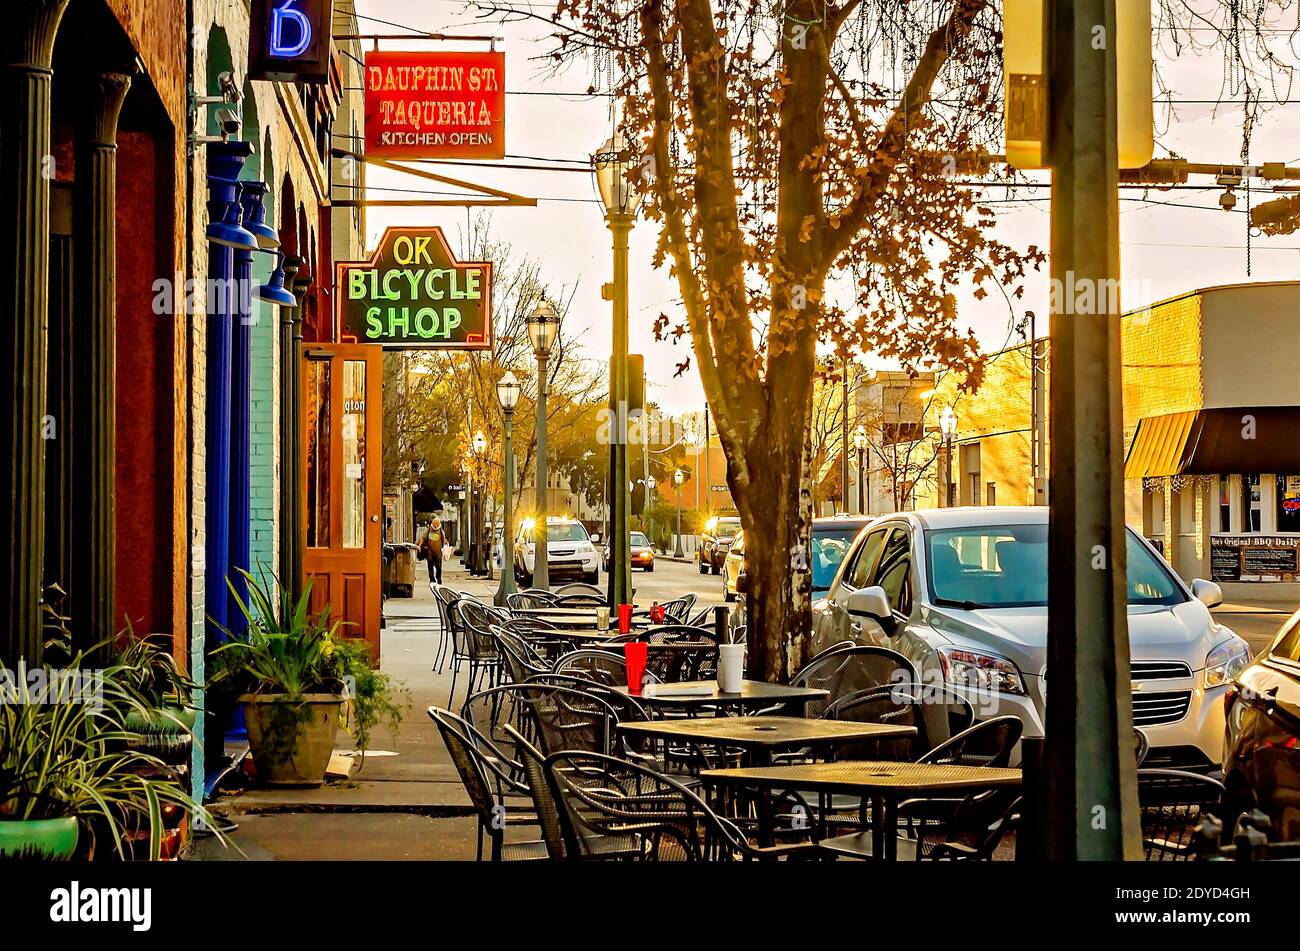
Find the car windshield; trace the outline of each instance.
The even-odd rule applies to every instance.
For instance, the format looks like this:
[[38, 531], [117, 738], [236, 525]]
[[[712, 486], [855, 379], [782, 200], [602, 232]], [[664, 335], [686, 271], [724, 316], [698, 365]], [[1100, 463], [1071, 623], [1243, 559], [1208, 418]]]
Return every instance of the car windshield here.
[[838, 569], [858, 532], [857, 528], [838, 528], [833, 530], [819, 531], [815, 529], [812, 536], [812, 591], [829, 590]]
[[[1047, 603], [1047, 524], [1021, 524], [977, 526], [925, 532], [926, 554], [930, 594], [935, 604], [971, 608], [1044, 607]], [[1132, 605], [1173, 605], [1187, 600], [1167, 569], [1130, 531], [1126, 531], [1128, 603]]]
[[649, 543], [647, 537], [643, 534], [639, 532], [633, 532], [630, 536], [630, 547], [649, 547]]
[[727, 537], [734, 536], [740, 529], [740, 518], [725, 518], [718, 520], [714, 534], [719, 537]]
[[584, 526], [580, 523], [575, 522], [569, 523], [547, 523], [547, 534], [548, 542], [575, 542], [588, 540], [588, 534]]

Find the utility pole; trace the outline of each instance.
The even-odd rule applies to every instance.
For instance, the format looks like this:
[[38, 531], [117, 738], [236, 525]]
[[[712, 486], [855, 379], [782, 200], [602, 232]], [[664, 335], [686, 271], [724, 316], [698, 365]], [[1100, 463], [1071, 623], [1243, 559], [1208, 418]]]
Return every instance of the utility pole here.
[[843, 511], [848, 512], [849, 463], [848, 459], [849, 441], [849, 377], [850, 363], [847, 354], [843, 362], [842, 389], [841, 466], [842, 505]]
[[[1052, 167], [1051, 276], [1065, 292], [1054, 295], [1054, 307], [1074, 298], [1073, 287], [1092, 282], [1100, 314], [1051, 313], [1052, 356], [1049, 562], [1046, 769], [1044, 800], [1043, 844], [1048, 860], [1120, 860], [1140, 857], [1127, 622], [1126, 550], [1123, 505], [1119, 313], [1107, 313], [1107, 290], [1119, 276], [1117, 89], [1117, 0], [1050, 0], [1047, 5], [1048, 155]], [[1150, 44], [1149, 28], [1131, 41]]]

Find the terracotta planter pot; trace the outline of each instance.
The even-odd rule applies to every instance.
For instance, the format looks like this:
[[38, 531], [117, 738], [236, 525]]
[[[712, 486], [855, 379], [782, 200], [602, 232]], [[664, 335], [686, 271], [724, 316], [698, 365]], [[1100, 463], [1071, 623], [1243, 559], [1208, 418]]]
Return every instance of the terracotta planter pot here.
[[338, 729], [342, 698], [332, 694], [305, 694], [300, 701], [293, 701], [286, 695], [245, 695], [240, 698], [243, 706], [250, 748], [259, 780], [270, 785], [299, 786], [318, 786], [322, 784], [333, 749]]
[[74, 816], [54, 819], [34, 820], [12, 820], [0, 818], [0, 860], [31, 859], [62, 861], [71, 859], [76, 849], [79, 833], [78, 821]]

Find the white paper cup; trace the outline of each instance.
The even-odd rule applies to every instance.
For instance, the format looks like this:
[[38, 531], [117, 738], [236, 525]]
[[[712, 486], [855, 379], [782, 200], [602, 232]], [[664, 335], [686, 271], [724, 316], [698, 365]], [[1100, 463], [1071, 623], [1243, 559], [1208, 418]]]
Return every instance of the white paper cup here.
[[744, 659], [745, 645], [741, 644], [719, 644], [718, 679], [719, 689], [725, 693], [740, 693], [744, 676]]

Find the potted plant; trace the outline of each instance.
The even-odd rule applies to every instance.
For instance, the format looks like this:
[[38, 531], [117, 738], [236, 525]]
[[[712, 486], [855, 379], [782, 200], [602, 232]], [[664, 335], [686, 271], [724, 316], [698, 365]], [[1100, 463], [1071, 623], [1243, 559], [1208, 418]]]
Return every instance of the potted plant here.
[[[84, 653], [74, 653], [65, 665], [18, 666], [16, 676], [0, 662], [0, 822], [0, 858], [68, 859], [75, 855], [160, 858], [165, 834], [163, 813], [174, 811], [208, 820], [205, 810], [187, 795], [158, 758], [131, 745], [141, 738], [126, 725], [132, 716], [147, 717], [151, 712], [147, 701], [136, 692], [133, 670], [118, 664], [93, 670]], [[53, 638], [50, 642], [61, 646], [67, 641]]]
[[148, 706], [146, 713], [129, 713], [125, 726], [139, 737], [128, 745], [152, 755], [170, 765], [184, 764], [189, 760], [196, 715], [193, 700], [194, 682], [180, 670], [173, 656], [162, 642], [163, 635], [136, 636], [128, 623], [125, 645], [118, 654], [117, 661], [129, 685]]
[[213, 651], [210, 682], [218, 686], [230, 682], [239, 685], [250, 749], [259, 779], [271, 785], [318, 786], [323, 782], [341, 723], [350, 723], [362, 756], [375, 724], [386, 719], [395, 727], [402, 713], [395, 699], [399, 689], [389, 676], [370, 668], [365, 644], [351, 644], [339, 637], [340, 621], [331, 619], [328, 605], [317, 615], [310, 613], [310, 583], [295, 604], [287, 593], [282, 594], [278, 613], [267, 582], [241, 571], [247, 590], [247, 600], [231, 585], [247, 629], [241, 634], [226, 633], [229, 641]]

